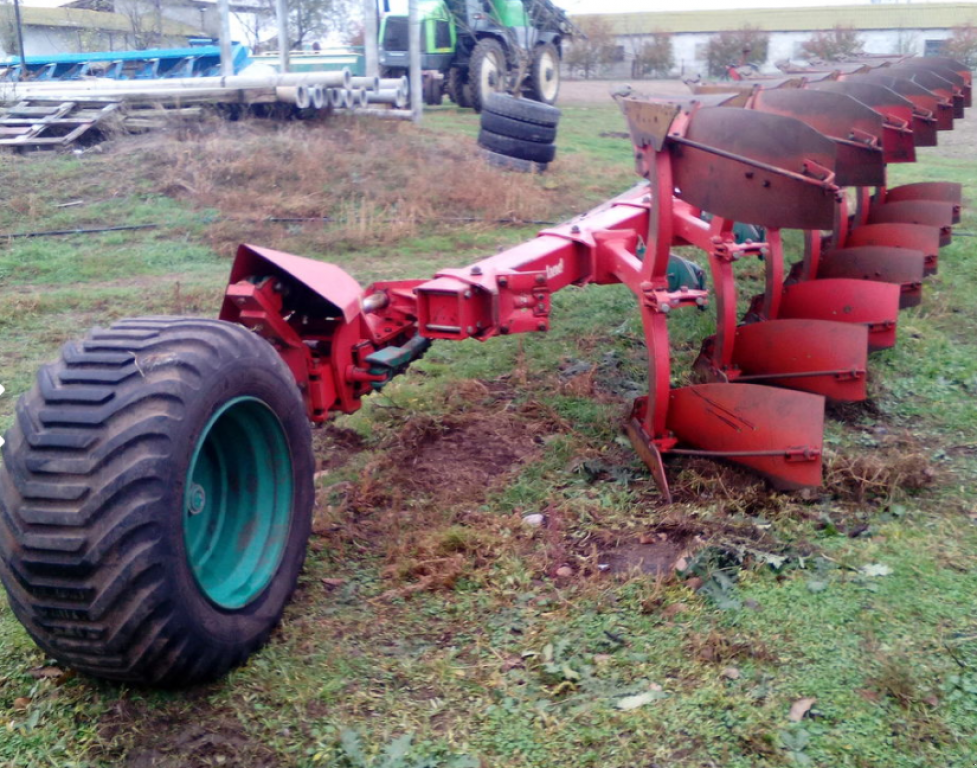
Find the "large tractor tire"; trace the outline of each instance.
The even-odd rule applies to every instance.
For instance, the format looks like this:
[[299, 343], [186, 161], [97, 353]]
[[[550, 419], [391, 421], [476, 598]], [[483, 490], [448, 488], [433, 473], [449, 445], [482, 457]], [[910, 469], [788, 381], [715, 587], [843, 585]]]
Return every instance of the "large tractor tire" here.
[[493, 93], [488, 98], [485, 105], [485, 109], [490, 112], [524, 122], [545, 126], [554, 127], [558, 125], [561, 113], [558, 108], [532, 100], [516, 98], [510, 95], [502, 93]]
[[553, 143], [556, 138], [557, 130], [555, 126], [545, 126], [534, 123], [529, 123], [493, 113], [487, 109], [481, 113], [480, 126], [486, 130], [497, 134], [527, 141], [543, 143]]
[[556, 150], [555, 145], [524, 140], [494, 133], [482, 127], [478, 137], [478, 144], [484, 148], [503, 155], [538, 163], [549, 163], [554, 159]]
[[508, 78], [508, 67], [505, 52], [501, 44], [497, 40], [490, 38], [484, 38], [477, 43], [472, 52], [469, 69], [469, 82], [471, 89], [472, 106], [476, 112], [481, 112], [490, 94], [504, 91], [506, 87]]
[[449, 97], [457, 106], [464, 108], [471, 108], [471, 91], [468, 81], [468, 70], [463, 68], [455, 67], [451, 67], [448, 74], [446, 86], [446, 90]]
[[528, 91], [530, 98], [538, 102], [551, 105], [556, 102], [560, 87], [560, 59], [558, 49], [552, 43], [543, 43], [534, 48], [528, 81]]
[[16, 421], [6, 436], [0, 473], [0, 576], [14, 612], [40, 647], [61, 663], [98, 677], [168, 687], [183, 686], [213, 679], [242, 663], [267, 641], [295, 587], [304, 558], [313, 506], [313, 459], [307, 415], [293, 376], [272, 346], [240, 325], [184, 317], [123, 320], [63, 348], [60, 358], [40, 371], [36, 384], [17, 404]]

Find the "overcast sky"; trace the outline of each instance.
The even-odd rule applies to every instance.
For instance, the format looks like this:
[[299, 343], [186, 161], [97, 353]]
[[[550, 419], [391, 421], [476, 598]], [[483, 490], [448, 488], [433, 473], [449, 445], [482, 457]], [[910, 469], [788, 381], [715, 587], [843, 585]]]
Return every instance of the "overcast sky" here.
[[[633, 12], [710, 10], [734, 8], [807, 7], [820, 7], [834, 5], [851, 5], [870, 4], [868, 0], [800, 0], [720, 0], [556, 0], [557, 4], [570, 13], [618, 13]], [[913, 0], [917, 4], [930, 0]], [[973, 2], [976, 0], [962, 0], [966, 2]], [[887, 5], [893, 1], [888, 0]]]

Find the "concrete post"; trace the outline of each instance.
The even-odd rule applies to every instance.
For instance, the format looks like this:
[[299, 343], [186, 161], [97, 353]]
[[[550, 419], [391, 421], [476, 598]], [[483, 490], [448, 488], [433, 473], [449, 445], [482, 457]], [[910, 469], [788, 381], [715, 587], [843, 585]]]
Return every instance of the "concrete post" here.
[[377, 8], [377, 0], [363, 0], [364, 28], [365, 68], [364, 74], [368, 77], [379, 77], [378, 29]]
[[289, 46], [290, 48], [288, 25], [288, 4], [287, 0], [276, 0], [276, 12], [278, 32], [279, 54], [279, 70], [282, 75], [289, 71]]
[[221, 61], [221, 72], [222, 76], [230, 76], [234, 74], [231, 53], [231, 41], [229, 0], [218, 0], [218, 10], [220, 23], [219, 28], [220, 57]]
[[421, 121], [423, 107], [422, 90], [421, 55], [420, 47], [421, 39], [421, 22], [419, 10], [419, 0], [409, 0], [408, 28], [409, 32], [409, 66], [410, 102], [413, 121], [417, 123]]

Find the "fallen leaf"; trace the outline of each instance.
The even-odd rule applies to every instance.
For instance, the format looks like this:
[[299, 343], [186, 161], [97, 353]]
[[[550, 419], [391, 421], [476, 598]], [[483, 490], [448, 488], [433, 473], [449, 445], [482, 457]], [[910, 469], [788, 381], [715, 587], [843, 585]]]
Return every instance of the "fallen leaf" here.
[[796, 723], [800, 722], [816, 702], [816, 698], [803, 698], [796, 701], [791, 705], [788, 717], [790, 721]]
[[688, 606], [683, 603], [673, 603], [663, 608], [663, 615], [667, 618], [672, 618], [678, 614], [686, 612], [688, 610]]
[[52, 679], [61, 677], [64, 674], [64, 670], [54, 666], [44, 666], [30, 671], [30, 675], [36, 679]]
[[[642, 545], [648, 545], [652, 544], [657, 540], [654, 534], [645, 533], [639, 536], [639, 543]], [[977, 513], [974, 514], [977, 516]]]
[[721, 671], [721, 676], [730, 680], [735, 680], [740, 679], [741, 673], [739, 669], [735, 667], [727, 667]]
[[869, 564], [860, 567], [859, 570], [861, 574], [867, 577], [880, 577], [889, 575], [893, 572], [891, 568], [884, 564]]
[[702, 587], [704, 582], [702, 578], [695, 575], [694, 577], [687, 579], [685, 583], [686, 586], [693, 591], [698, 591]]
[[931, 695], [923, 699], [924, 703], [928, 704], [930, 706], [936, 708], [939, 704], [939, 699], [935, 695]]
[[564, 565], [559, 567], [556, 571], [556, 576], [562, 578], [567, 578], [572, 577], [574, 573], [572, 568], [568, 566]]
[[681, 573], [687, 570], [689, 566], [689, 561], [686, 556], [682, 556], [676, 561], [675, 566], [675, 570], [680, 573]]
[[647, 692], [622, 698], [616, 702], [615, 707], [622, 711], [630, 711], [642, 707], [655, 700], [663, 698], [664, 694], [659, 690], [653, 690]]
[[339, 587], [346, 583], [346, 580], [341, 578], [324, 578], [321, 580], [323, 585], [330, 589], [334, 589]]
[[14, 699], [13, 705], [13, 709], [23, 711], [28, 709], [31, 703], [31, 699], [26, 697], [19, 697]]

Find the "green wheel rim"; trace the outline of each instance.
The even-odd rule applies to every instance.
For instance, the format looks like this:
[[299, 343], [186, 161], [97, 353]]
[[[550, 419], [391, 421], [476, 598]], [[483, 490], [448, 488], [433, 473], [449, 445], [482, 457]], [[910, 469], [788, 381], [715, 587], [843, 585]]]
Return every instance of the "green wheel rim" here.
[[292, 461], [283, 427], [276, 415], [261, 401], [250, 397], [240, 397], [225, 403], [209, 420], [195, 446], [187, 474], [183, 514], [184, 541], [189, 563], [198, 584], [211, 601], [226, 609], [239, 609], [255, 599], [269, 584], [281, 561], [290, 525], [293, 483]]

